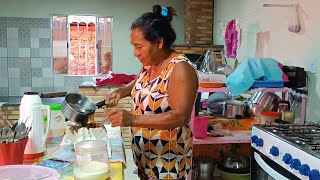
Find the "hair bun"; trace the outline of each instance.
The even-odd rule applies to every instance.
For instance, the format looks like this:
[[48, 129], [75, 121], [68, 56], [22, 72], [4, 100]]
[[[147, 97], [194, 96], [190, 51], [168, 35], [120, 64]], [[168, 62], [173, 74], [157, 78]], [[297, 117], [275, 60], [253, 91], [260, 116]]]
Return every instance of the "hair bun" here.
[[172, 17], [175, 16], [176, 16], [176, 11], [171, 7], [166, 7], [168, 12], [167, 11], [167, 15], [165, 16], [161, 15], [162, 9], [163, 8], [159, 5], [154, 5], [153, 8], [153, 14], [155, 14], [155, 15], [160, 17], [160, 16], [165, 18], [166, 20], [170, 22], [172, 21]]
[[161, 15], [161, 9], [162, 9], [160, 5], [154, 5], [153, 8], [153, 13], [156, 15]]

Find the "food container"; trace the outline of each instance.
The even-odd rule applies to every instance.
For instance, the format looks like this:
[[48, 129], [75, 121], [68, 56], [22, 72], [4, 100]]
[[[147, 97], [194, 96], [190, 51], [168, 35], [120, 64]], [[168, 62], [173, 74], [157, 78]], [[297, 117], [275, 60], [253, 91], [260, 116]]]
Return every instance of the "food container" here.
[[107, 143], [105, 141], [99, 140], [85, 140], [87, 141], [82, 141], [75, 144], [75, 153], [76, 153], [73, 172], [75, 180], [88, 180], [107, 179], [110, 175], [110, 167], [107, 147]]
[[263, 111], [262, 113], [261, 111], [260, 119], [260, 123], [263, 124], [268, 123], [272, 123], [275, 119], [279, 119], [280, 115], [280, 113], [279, 112], [267, 111]]

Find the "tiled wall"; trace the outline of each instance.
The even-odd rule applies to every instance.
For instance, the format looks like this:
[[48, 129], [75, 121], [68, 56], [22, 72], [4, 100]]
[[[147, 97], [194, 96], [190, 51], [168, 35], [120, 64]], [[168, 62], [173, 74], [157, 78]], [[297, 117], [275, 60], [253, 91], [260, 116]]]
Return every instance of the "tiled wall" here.
[[79, 90], [78, 85], [87, 80], [91, 80], [91, 77], [68, 76], [62, 75], [54, 75], [52, 68], [52, 46], [51, 37], [50, 18], [29, 18], [7, 17], [0, 17], [0, 96], [22, 96], [25, 91], [36, 91], [40, 93], [52, 92], [57, 91], [78, 92]]

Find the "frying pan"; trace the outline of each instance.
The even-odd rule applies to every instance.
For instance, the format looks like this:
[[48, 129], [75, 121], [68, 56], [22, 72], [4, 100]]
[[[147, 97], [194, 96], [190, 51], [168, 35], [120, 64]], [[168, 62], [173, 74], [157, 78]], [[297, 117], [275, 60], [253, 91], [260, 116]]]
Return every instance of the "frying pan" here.
[[100, 108], [105, 105], [106, 105], [105, 101], [98, 102], [96, 105], [92, 100], [87, 97], [77, 93], [70, 93], [68, 94], [67, 94], [64, 101], [62, 105], [62, 109], [61, 110], [64, 116], [69, 120], [73, 121], [82, 125], [82, 126], [86, 126], [88, 124], [89, 116], [95, 113], [96, 109]]

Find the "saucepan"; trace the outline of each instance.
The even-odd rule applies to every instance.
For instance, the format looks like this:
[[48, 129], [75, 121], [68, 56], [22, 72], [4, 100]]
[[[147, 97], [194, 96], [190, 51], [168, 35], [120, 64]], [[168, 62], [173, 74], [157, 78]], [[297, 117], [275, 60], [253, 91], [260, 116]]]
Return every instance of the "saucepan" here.
[[100, 108], [105, 105], [106, 105], [106, 101], [101, 101], [96, 104], [90, 99], [87, 97], [77, 93], [71, 93], [67, 94], [63, 103], [62, 108], [61, 110], [64, 116], [69, 120], [73, 121], [82, 125], [82, 126], [86, 126], [90, 117], [91, 116], [95, 113], [96, 109]]

